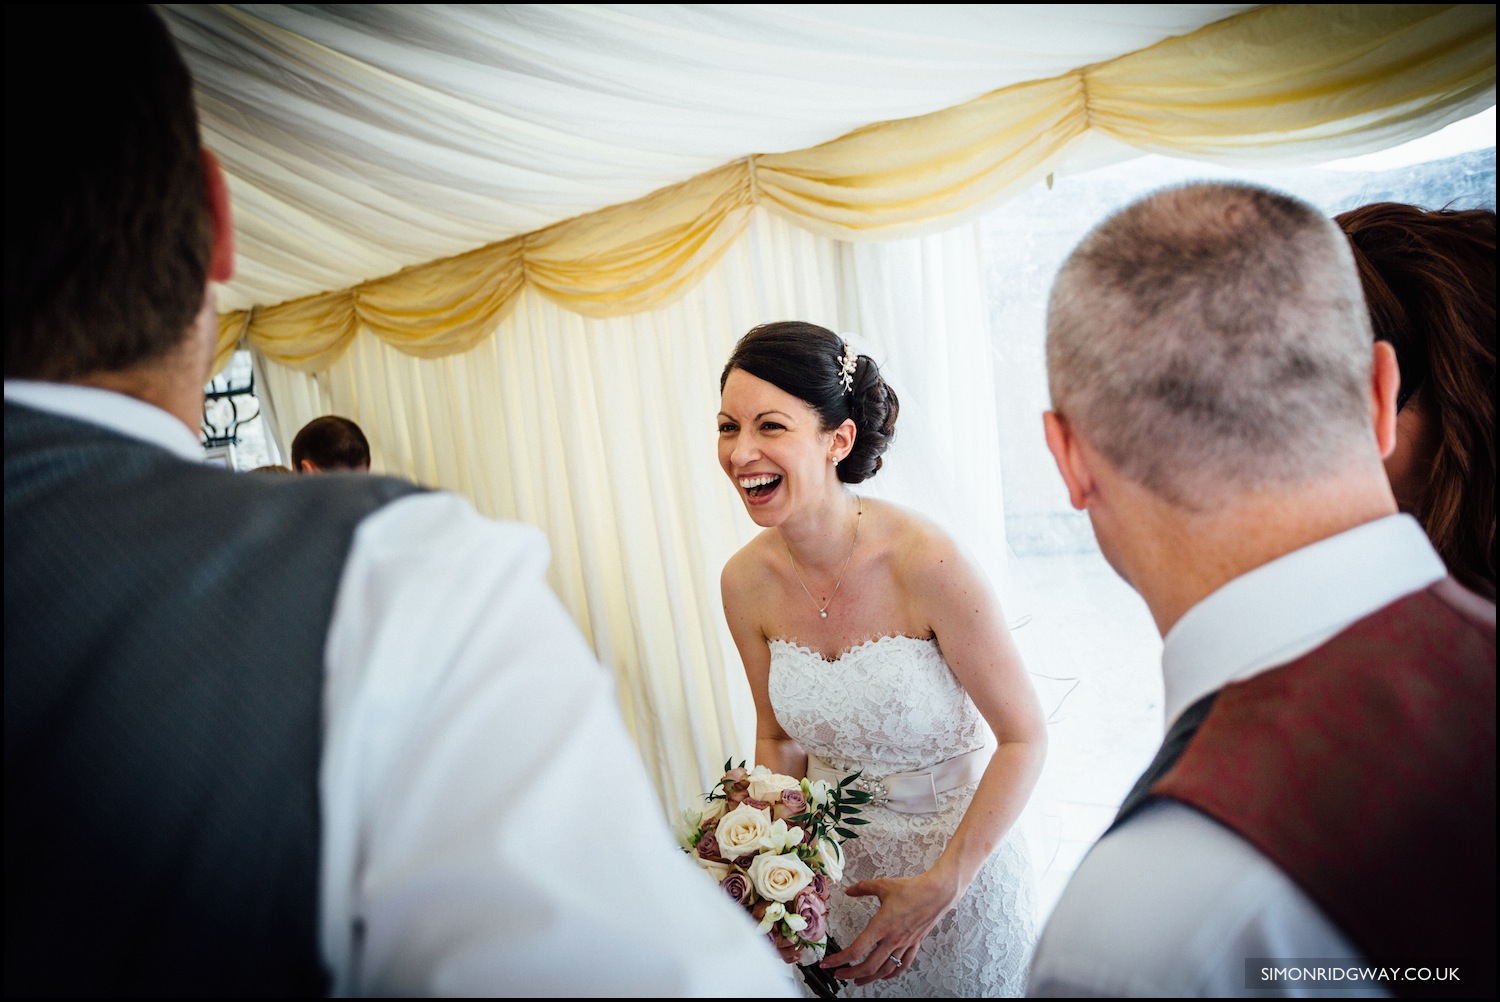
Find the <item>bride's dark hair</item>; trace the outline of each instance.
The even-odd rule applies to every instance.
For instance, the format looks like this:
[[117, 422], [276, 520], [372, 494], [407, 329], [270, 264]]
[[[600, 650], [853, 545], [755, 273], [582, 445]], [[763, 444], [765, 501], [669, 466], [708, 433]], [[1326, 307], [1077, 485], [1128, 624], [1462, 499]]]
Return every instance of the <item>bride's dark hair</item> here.
[[873, 476], [882, 467], [881, 457], [894, 436], [900, 401], [882, 377], [876, 363], [866, 355], [858, 355], [850, 390], [843, 383], [844, 340], [821, 326], [799, 321], [783, 321], [756, 326], [740, 339], [720, 375], [721, 393], [731, 371], [738, 368], [801, 399], [819, 413], [823, 431], [830, 431], [852, 418], [857, 431], [851, 452], [838, 464], [837, 475], [843, 483], [859, 483]]

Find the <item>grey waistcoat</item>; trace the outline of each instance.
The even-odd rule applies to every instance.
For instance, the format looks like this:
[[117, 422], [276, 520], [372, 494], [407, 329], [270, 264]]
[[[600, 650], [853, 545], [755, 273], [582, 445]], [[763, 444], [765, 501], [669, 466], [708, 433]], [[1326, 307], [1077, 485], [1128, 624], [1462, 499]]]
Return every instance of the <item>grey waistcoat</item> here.
[[381, 506], [418, 488], [392, 479], [351, 474], [309, 477], [234, 474], [181, 460], [161, 449], [94, 426], [7, 403], [5, 407], [5, 989], [15, 994], [300, 995], [325, 993], [328, 982], [318, 951], [319, 771], [325, 641], [338, 582], [358, 523]]

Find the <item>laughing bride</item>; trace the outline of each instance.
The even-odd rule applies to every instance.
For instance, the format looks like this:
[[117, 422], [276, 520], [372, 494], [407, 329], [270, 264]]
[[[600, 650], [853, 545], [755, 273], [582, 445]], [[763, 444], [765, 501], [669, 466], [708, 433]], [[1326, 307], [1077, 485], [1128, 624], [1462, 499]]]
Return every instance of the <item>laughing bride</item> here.
[[857, 355], [834, 333], [806, 322], [782, 322], [755, 327], [739, 341], [721, 376], [718, 459], [760, 531], [724, 568], [721, 584], [726, 617], [749, 679], [757, 711], [756, 761], [780, 773], [833, 780], [862, 769], [860, 785], [875, 796], [858, 839], [846, 843], [845, 888], [832, 899], [831, 932], [844, 948], [823, 962], [853, 984], [852, 996], [905, 997], [1021, 995], [1035, 935], [1030, 864], [1015, 825], [1042, 769], [1046, 735], [1036, 697], [985, 577], [936, 526], [910, 510], [856, 495], [849, 487], [875, 475], [895, 428], [898, 400], [869, 356]]

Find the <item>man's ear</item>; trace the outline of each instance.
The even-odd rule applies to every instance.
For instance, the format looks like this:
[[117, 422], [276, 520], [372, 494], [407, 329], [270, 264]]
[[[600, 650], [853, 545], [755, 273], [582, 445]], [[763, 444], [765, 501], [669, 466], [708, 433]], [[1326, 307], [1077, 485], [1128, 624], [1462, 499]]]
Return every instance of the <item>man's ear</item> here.
[[1088, 499], [1094, 489], [1094, 479], [1076, 433], [1062, 415], [1054, 411], [1048, 411], [1043, 414], [1046, 442], [1067, 488], [1072, 506], [1078, 510], [1086, 510]]
[[208, 276], [213, 281], [224, 282], [233, 277], [235, 266], [235, 244], [230, 197], [227, 182], [216, 156], [210, 150], [202, 149], [201, 154], [206, 184], [208, 206], [213, 232], [213, 239]]
[[304, 458], [300, 461], [297, 472], [307, 474], [315, 474], [321, 472], [312, 460]]
[[1386, 341], [1376, 341], [1374, 345], [1371, 384], [1371, 417], [1376, 442], [1382, 459], [1388, 458], [1394, 450], [1396, 442], [1397, 410], [1396, 402], [1400, 383], [1399, 367], [1393, 346]]

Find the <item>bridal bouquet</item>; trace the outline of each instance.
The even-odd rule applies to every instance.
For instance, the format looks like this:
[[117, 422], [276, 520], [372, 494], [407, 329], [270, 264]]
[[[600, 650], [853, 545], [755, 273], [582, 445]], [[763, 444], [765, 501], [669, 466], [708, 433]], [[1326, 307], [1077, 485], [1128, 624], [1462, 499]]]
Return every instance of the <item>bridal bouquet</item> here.
[[828, 951], [840, 949], [827, 932], [828, 903], [833, 885], [843, 878], [842, 840], [857, 837], [853, 827], [866, 823], [857, 805], [869, 803], [871, 794], [847, 788], [860, 774], [849, 775], [837, 785], [779, 775], [760, 765], [747, 770], [743, 762], [731, 769], [732, 760], [725, 763], [725, 773], [705, 797], [704, 807], [685, 810], [678, 834], [685, 850], [718, 881], [722, 890], [750, 912], [787, 962], [798, 965], [807, 984], [822, 998], [837, 996], [839, 982], [817, 964]]

